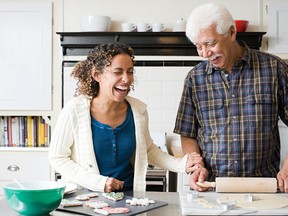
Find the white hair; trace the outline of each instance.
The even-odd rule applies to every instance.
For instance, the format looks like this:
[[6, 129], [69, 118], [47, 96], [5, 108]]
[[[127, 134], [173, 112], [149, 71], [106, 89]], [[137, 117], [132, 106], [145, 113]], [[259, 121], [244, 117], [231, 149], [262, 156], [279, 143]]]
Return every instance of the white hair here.
[[186, 28], [186, 35], [192, 43], [195, 43], [195, 40], [199, 33], [201, 29], [207, 29], [213, 26], [214, 24], [216, 27], [216, 32], [219, 34], [223, 34], [227, 36], [229, 32], [230, 26], [234, 26], [235, 31], [236, 29], [235, 22], [231, 14], [227, 8], [222, 5], [220, 5], [212, 3], [208, 3], [199, 6], [193, 10], [189, 17], [187, 21]]

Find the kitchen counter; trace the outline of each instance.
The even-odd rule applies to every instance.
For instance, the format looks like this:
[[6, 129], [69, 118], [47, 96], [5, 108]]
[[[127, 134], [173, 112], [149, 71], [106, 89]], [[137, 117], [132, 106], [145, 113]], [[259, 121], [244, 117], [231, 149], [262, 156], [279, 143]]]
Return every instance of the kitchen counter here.
[[[138, 215], [143, 216], [157, 216], [161, 215], [170, 216], [177, 216], [181, 215], [180, 205], [179, 200], [179, 194], [176, 192], [146, 192], [144, 197], [149, 197], [147, 198], [157, 200], [161, 201], [164, 201], [168, 203], [168, 205], [155, 209], [146, 212]], [[0, 203], [1, 215], [10, 216], [18, 216], [18, 214], [11, 209], [5, 201], [4, 195], [0, 194]], [[82, 214], [76, 214], [58, 211], [55, 211], [49, 215], [54, 216], [79, 216]]]
[[[252, 209], [245, 209], [237, 208], [229, 211], [225, 211], [218, 207], [209, 209], [199, 206], [195, 200], [191, 200], [191, 196], [186, 196], [193, 191], [188, 192], [146, 192], [145, 196], [155, 200], [163, 201], [168, 203], [168, 205], [139, 214], [141, 216], [157, 216], [162, 215], [169, 216], [192, 215], [287, 215], [288, 211], [288, 207], [277, 209], [260, 210], [256, 211]], [[218, 197], [223, 195], [225, 193], [217, 193], [212, 191], [210, 192], [199, 192], [198, 198], [202, 198], [207, 200], [210, 203], [217, 205], [216, 200]], [[0, 203], [1, 215], [10, 216], [18, 216], [8, 205], [5, 200], [4, 196], [0, 193]], [[55, 211], [49, 215], [54, 216], [79, 216], [82, 214], [78, 214], [68, 213], [59, 211]], [[272, 195], [286, 196], [288, 200], [288, 194], [282, 193], [277, 193]]]
[[[285, 198], [285, 205], [287, 198], [287, 203], [286, 207], [282, 208], [278, 208], [270, 209], [268, 208], [272, 207], [271, 202], [267, 205], [268, 209], [264, 209], [258, 210], [250, 208], [242, 208], [236, 207], [231, 210], [224, 210], [222, 206], [216, 202], [217, 198], [224, 196], [225, 197], [242, 196], [242, 194], [244, 198], [244, 194], [238, 193], [218, 193], [213, 191], [205, 192], [198, 192], [198, 199], [193, 199], [193, 191], [179, 193], [180, 205], [182, 215], [288, 215], [288, 194], [284, 193], [267, 193], [263, 196], [280, 196]], [[254, 196], [256, 197], [262, 195], [255, 192]]]

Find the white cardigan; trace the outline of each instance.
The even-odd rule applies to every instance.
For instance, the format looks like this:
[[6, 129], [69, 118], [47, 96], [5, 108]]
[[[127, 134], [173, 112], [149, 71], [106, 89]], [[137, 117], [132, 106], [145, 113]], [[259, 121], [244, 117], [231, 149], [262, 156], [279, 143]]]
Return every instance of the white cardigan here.
[[[93, 147], [90, 111], [90, 100], [84, 96], [78, 96], [67, 103], [60, 114], [50, 142], [49, 153], [50, 164], [55, 170], [61, 174], [62, 178], [80, 185], [91, 190], [103, 192], [108, 177], [100, 175]], [[153, 142], [150, 136], [148, 128], [148, 117], [146, 105], [137, 99], [127, 96], [126, 99], [130, 105], [134, 116], [136, 139], [136, 149], [134, 158], [132, 160], [132, 165], [134, 165], [134, 186], [133, 191], [143, 192], [146, 188], [146, 184], [145, 180], [148, 162], [153, 165], [162, 168], [175, 172], [185, 173], [185, 167], [187, 155], [182, 158], [175, 158], [160, 150]]]

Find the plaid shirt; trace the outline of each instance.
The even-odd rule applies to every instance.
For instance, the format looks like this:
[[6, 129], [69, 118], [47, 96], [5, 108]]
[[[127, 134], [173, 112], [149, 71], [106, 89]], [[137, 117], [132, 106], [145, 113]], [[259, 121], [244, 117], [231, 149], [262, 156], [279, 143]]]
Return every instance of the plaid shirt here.
[[208, 180], [213, 180], [217, 177], [237, 177], [252, 176], [275, 177], [279, 171], [280, 157], [280, 142], [278, 124], [279, 116], [285, 124], [288, 125], [288, 65], [279, 58], [259, 51], [250, 49], [245, 45], [245, 51], [241, 60], [235, 62], [232, 73], [228, 73], [221, 69], [214, 68], [208, 61], [204, 61], [195, 66], [188, 74], [185, 80], [182, 96], [179, 106], [175, 125], [174, 132], [183, 136], [196, 138], [209, 173]]

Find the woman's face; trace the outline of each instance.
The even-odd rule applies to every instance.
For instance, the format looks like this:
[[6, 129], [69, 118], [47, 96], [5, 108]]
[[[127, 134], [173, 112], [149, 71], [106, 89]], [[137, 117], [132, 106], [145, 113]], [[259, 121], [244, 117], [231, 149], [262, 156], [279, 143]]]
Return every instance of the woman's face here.
[[112, 58], [111, 64], [109, 66], [105, 67], [103, 73], [97, 73], [96, 77], [94, 77], [99, 83], [99, 92], [98, 96], [104, 96], [114, 101], [119, 102], [123, 101], [128, 94], [132, 85], [134, 81], [134, 69], [133, 62], [130, 56], [126, 54], [118, 54]]

